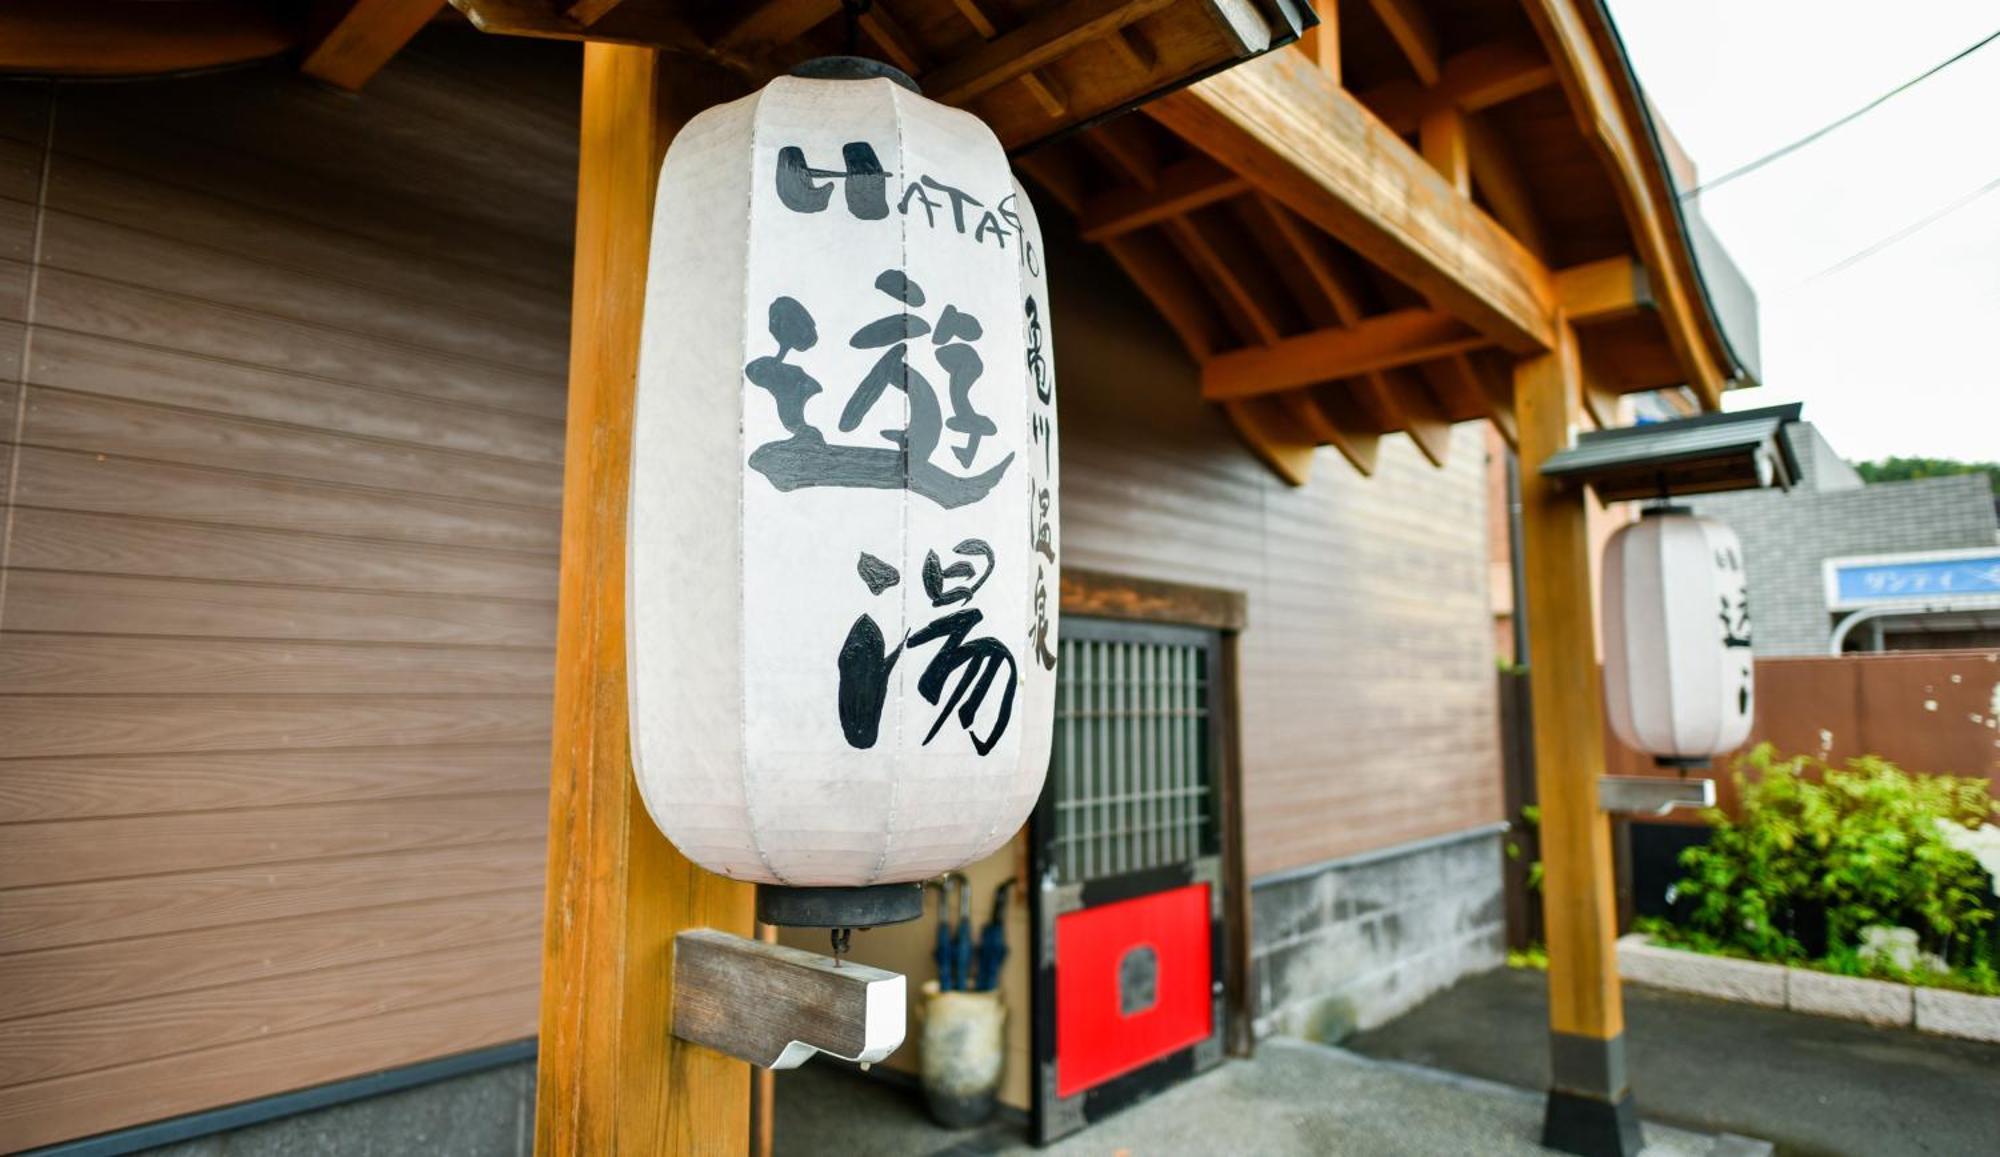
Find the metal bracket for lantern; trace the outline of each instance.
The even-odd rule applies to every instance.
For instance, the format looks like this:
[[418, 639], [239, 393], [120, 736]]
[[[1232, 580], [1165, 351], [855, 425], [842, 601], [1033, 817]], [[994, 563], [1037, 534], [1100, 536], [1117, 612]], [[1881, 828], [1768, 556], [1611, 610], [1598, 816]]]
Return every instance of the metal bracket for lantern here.
[[674, 947], [673, 1035], [767, 1069], [794, 1069], [818, 1052], [865, 1064], [881, 1061], [902, 1044], [906, 1030], [906, 981], [903, 975], [786, 946], [701, 928], [677, 934]]
[[1662, 816], [1676, 808], [1709, 808], [1716, 804], [1716, 787], [1714, 779], [1653, 776], [1603, 776], [1598, 779], [1599, 807], [1607, 813]]

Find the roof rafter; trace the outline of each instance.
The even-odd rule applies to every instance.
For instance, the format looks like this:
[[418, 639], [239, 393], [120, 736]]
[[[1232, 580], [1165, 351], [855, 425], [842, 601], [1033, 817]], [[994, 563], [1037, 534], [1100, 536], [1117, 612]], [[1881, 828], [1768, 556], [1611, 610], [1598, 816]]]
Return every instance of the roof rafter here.
[[1150, 187], [1140, 184], [1124, 186], [1095, 196], [1084, 204], [1079, 219], [1080, 234], [1085, 240], [1100, 241], [1186, 214], [1196, 209], [1240, 195], [1250, 189], [1249, 181], [1208, 157], [1198, 155], [1160, 169]]
[[1267, 345], [1217, 354], [1203, 366], [1203, 395], [1213, 401], [1251, 397], [1418, 363], [1487, 345], [1487, 340], [1447, 313], [1419, 308], [1372, 316], [1350, 325], [1280, 339]]
[[1290, 412], [1320, 441], [1334, 447], [1362, 476], [1372, 476], [1377, 466], [1381, 433], [1343, 388], [1334, 386], [1321, 386], [1303, 390], [1290, 392], [1279, 396]]
[[1485, 44], [1447, 58], [1440, 67], [1437, 82], [1427, 85], [1404, 80], [1390, 82], [1358, 94], [1360, 99], [1383, 123], [1399, 134], [1415, 133], [1424, 115], [1441, 108], [1454, 108], [1473, 113], [1556, 84], [1556, 72], [1541, 48], [1529, 42], [1510, 40]]
[[1105, 36], [1164, 7], [1173, 0], [1078, 0], [1053, 8], [924, 77], [926, 96], [943, 103], [961, 104], [986, 91], [1056, 61], [1083, 43]]
[[1147, 106], [1150, 115], [1441, 308], [1462, 317], [1498, 343], [1519, 353], [1544, 348], [1553, 340], [1555, 302], [1547, 271], [1527, 250], [1300, 53], [1279, 52], [1252, 60]]
[[1437, 35], [1426, 13], [1415, 0], [1367, 0], [1403, 53], [1420, 83], [1428, 87], [1438, 83], [1441, 70]]
[[347, 91], [357, 91], [443, 9], [446, 0], [352, 0], [316, 39], [309, 41], [300, 72]]

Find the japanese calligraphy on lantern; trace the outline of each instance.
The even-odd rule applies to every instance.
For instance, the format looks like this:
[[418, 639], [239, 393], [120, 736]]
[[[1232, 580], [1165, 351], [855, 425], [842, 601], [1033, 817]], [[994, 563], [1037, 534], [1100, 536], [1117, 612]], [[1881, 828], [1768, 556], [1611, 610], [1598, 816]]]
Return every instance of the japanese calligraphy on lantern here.
[[1669, 761], [1698, 761], [1733, 749], [1745, 741], [1754, 719], [1754, 669], [1745, 559], [1737, 535], [1726, 525], [1679, 508], [1655, 508], [1613, 534], [1604, 548], [1602, 637], [1607, 720], [1617, 736], [1629, 746]]
[[1052, 724], [1060, 552], [1055, 378], [1043, 251], [1034, 214], [990, 132], [970, 115], [930, 103], [888, 81], [779, 79], [754, 96], [701, 114], [674, 141], [660, 175], [634, 426], [628, 617], [635, 771], [652, 816], [685, 853], [711, 870], [766, 883], [855, 886], [926, 878], [984, 855], [1013, 835], [1041, 790]]

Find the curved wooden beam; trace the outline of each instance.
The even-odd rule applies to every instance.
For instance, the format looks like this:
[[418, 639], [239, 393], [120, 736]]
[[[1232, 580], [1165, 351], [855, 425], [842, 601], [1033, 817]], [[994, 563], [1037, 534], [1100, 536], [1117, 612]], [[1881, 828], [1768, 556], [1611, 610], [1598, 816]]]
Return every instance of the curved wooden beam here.
[[201, 71], [255, 62], [283, 54], [297, 46], [303, 30], [274, 14], [269, 5], [249, 0], [180, 0], [133, 3], [116, 0], [11, 0], [0, 6], [0, 74], [69, 77], [136, 77]]
[[1598, 0], [1527, 0], [1526, 9], [1545, 45], [1586, 138], [1609, 171], [1640, 256], [1651, 276], [1654, 295], [1668, 338], [1689, 382], [1708, 410], [1720, 409], [1720, 394], [1734, 372], [1731, 355], [1702, 290], [1689, 242], [1682, 228], [1671, 183], [1653, 139], [1646, 113]]

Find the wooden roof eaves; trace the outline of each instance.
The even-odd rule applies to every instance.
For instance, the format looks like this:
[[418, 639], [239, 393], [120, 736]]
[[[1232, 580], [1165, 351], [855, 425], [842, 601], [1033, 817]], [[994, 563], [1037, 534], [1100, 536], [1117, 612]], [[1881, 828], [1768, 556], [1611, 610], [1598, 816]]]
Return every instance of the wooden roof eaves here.
[[1146, 107], [1148, 115], [1249, 179], [1253, 185], [1504, 346], [1522, 353], [1548, 348], [1553, 341], [1556, 302], [1548, 271], [1519, 243], [1362, 105], [1299, 53], [1275, 53], [1247, 62]]
[[1666, 160], [1616, 32], [1600, 0], [1526, 0], [1528, 13], [1556, 66], [1559, 79], [1584, 132], [1608, 169], [1638, 250], [1652, 280], [1655, 302], [1669, 342], [1688, 375], [1688, 383], [1707, 410], [1720, 409], [1722, 392], [1737, 374], [1738, 363], [1706, 292], [1682, 218]]

